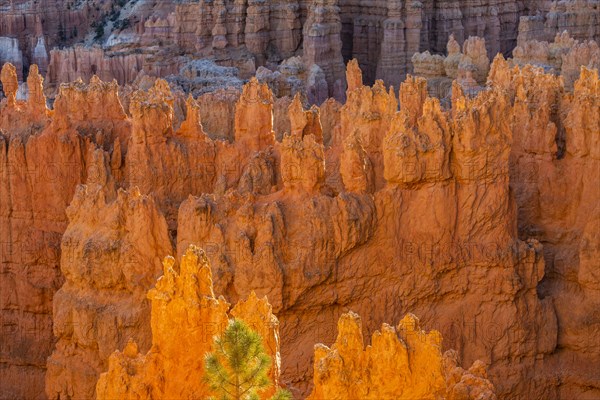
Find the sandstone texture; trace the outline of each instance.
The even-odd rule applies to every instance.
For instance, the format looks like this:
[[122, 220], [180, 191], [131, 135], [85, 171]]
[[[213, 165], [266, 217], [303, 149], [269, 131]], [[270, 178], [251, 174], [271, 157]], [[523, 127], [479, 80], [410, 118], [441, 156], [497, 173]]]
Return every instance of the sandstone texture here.
[[90, 187], [81, 186], [76, 193], [73, 201], [67, 210], [70, 223], [63, 235], [61, 247], [61, 269], [66, 282], [54, 296], [53, 331], [58, 340], [52, 356], [48, 359], [46, 377], [46, 394], [50, 399], [69, 398], [94, 398], [94, 387], [99, 374], [106, 369], [108, 356], [117, 348], [122, 348], [130, 338], [136, 340], [142, 350], [147, 350], [150, 344], [150, 334], [148, 316], [149, 306], [144, 294], [160, 271], [160, 256], [171, 248], [165, 219], [158, 211], [152, 200], [137, 192], [127, 193], [121, 190], [112, 202], [106, 198], [107, 194], [102, 190], [90, 194]]
[[[194, 98], [171, 88], [166, 80], [141, 77], [135, 86], [123, 87], [96, 77], [60, 85], [52, 107], [48, 108], [38, 67], [29, 70], [27, 101], [17, 97], [21, 86], [16, 68], [5, 64], [0, 75], [6, 99], [0, 103], [0, 146], [1, 338], [0, 398], [59, 398], [196, 396], [202, 386], [168, 386], [191, 378], [180, 370], [199, 372], [201, 356], [193, 357], [187, 349], [205, 345], [197, 325], [234, 316], [254, 322], [279, 320], [279, 339], [274, 325], [260, 331], [271, 350], [279, 340], [280, 365], [272, 376], [297, 397], [329, 396], [347, 376], [369, 376], [373, 384], [341, 385], [352, 395], [373, 386], [381, 396], [393, 390], [392, 367], [412, 383], [406, 393], [446, 393], [449, 398], [489, 398], [550, 399], [595, 398], [600, 394], [598, 301], [599, 185], [600, 79], [594, 65], [581, 64], [570, 88], [563, 72], [587, 57], [587, 51], [561, 59], [561, 76], [536, 66], [487, 54], [488, 39], [468, 38], [461, 47], [457, 38], [447, 43], [449, 56], [424, 64], [420, 71], [444, 72], [449, 87], [447, 96], [430, 96], [431, 76], [408, 76], [396, 90], [379, 81], [370, 87], [360, 60], [350, 62], [344, 76], [333, 81], [336, 97], [314, 107], [301, 94], [278, 100], [267, 83], [251, 78], [241, 89], [221, 90]], [[231, 43], [250, 33], [257, 55], [265, 42], [266, 6], [252, 2], [253, 24], [218, 33]], [[146, 25], [159, 33], [174, 20], [168, 15]], [[397, 350], [395, 361], [368, 364], [369, 357], [389, 357], [389, 347]], [[326, 68], [312, 94], [329, 85]], [[419, 316], [421, 325], [441, 332], [423, 334], [410, 313]], [[321, 10], [326, 18], [336, 2], [323, 2]], [[381, 328], [369, 348], [361, 340]], [[228, 314], [228, 304], [212, 292], [239, 304]], [[315, 343], [335, 343], [330, 349], [313, 350]], [[403, 332], [411, 330], [425, 341], [415, 342]], [[209, 289], [207, 264], [211, 264], [214, 289]], [[205, 32], [206, 46], [213, 48], [212, 32]], [[403, 320], [395, 331], [382, 323]], [[299, 27], [280, 44], [293, 43]], [[416, 373], [421, 363], [434, 376]], [[181, 34], [182, 44], [196, 36]], [[147, 383], [150, 375], [166, 378]], [[203, 1], [192, 6], [211, 8]], [[350, 309], [363, 316], [345, 315]], [[422, 349], [415, 357], [408, 349]], [[341, 37], [345, 36], [343, 10]]]

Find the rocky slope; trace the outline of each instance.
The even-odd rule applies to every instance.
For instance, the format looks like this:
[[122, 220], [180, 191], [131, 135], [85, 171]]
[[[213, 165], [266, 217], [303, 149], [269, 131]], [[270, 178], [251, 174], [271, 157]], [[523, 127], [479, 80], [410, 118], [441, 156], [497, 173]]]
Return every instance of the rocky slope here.
[[[61, 86], [52, 111], [46, 108], [41, 77], [32, 68], [28, 101], [19, 100], [16, 68], [4, 65], [1, 76], [6, 98], [0, 105], [0, 240], [2, 244], [2, 350], [2, 397], [91, 397], [99, 375], [109, 367], [111, 352], [125, 348], [129, 337], [135, 338], [141, 355], [151, 346], [150, 306], [143, 298], [161, 271], [160, 260], [175, 251], [180, 259], [192, 243], [204, 249], [213, 269], [215, 291], [236, 303], [254, 292], [260, 297], [267, 296], [280, 323], [281, 382], [301, 397], [311, 392], [313, 343], [333, 343], [337, 318], [350, 309], [363, 316], [363, 332], [369, 335], [387, 321], [400, 320], [408, 311], [420, 316], [423, 325], [442, 332], [444, 348], [455, 348], [461, 365], [483, 362], [500, 398], [594, 398], [600, 390], [598, 335], [598, 252], [600, 237], [596, 201], [598, 197], [600, 84], [597, 70], [583, 68], [571, 92], [560, 78], [532, 66], [512, 67], [501, 57], [494, 58], [484, 91], [468, 92], [456, 81], [447, 105], [427, 95], [427, 80], [409, 76], [396, 94], [381, 82], [366, 87], [357, 62], [348, 64], [346, 102], [329, 101], [307, 110], [300, 100], [276, 101], [267, 85], [252, 79], [239, 94], [205, 95], [197, 101], [172, 92], [162, 79], [132, 93], [96, 79]], [[483, 56], [481, 41], [471, 40], [462, 53]], [[130, 345], [120, 359], [136, 352]], [[480, 65], [477, 57], [469, 56], [472, 65]]]

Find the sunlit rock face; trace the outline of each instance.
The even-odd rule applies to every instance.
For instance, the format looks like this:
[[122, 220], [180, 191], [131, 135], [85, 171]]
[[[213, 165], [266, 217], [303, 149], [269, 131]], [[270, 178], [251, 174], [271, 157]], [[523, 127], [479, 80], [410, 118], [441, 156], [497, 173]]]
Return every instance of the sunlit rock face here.
[[467, 372], [456, 364], [456, 352], [452, 351], [441, 354], [442, 337], [438, 331], [426, 332], [422, 330], [417, 317], [408, 313], [395, 328], [385, 323], [373, 334], [372, 341], [366, 348], [363, 339], [361, 317], [350, 311], [339, 318], [337, 339], [331, 348], [321, 344], [315, 345], [314, 378], [314, 388], [308, 399], [346, 399], [359, 398], [363, 399], [406, 398], [432, 399], [437, 398], [460, 399], [496, 399], [493, 385], [488, 381], [484, 363], [476, 360]]
[[[205, 355], [212, 351], [213, 337], [223, 332], [230, 318], [240, 319], [262, 336], [264, 348], [273, 361], [269, 375], [275, 387], [279, 386], [280, 373], [279, 356], [279, 324], [266, 298], [259, 299], [253, 291], [247, 300], [238, 302], [232, 309], [223, 296], [216, 297], [213, 290], [211, 267], [204, 251], [194, 246], [189, 246], [178, 264], [173, 257], [167, 257], [163, 262], [164, 273], [147, 295], [151, 302], [151, 330], [152, 346], [145, 355], [135, 341], [129, 341], [122, 351], [113, 352], [108, 361], [108, 371], [100, 376], [96, 388], [97, 399], [129, 398], [134, 399], [159, 398], [205, 398], [212, 394], [203, 379]], [[267, 398], [275, 392], [273, 387], [262, 394], [262, 398]]]
[[107, 369], [107, 358], [117, 348], [121, 348], [131, 339], [135, 340], [143, 351], [149, 349], [150, 343], [149, 304], [145, 299], [146, 291], [150, 288], [160, 271], [160, 260], [163, 254], [171, 250], [166, 221], [151, 199], [134, 190], [130, 193], [120, 190], [112, 200], [113, 193], [82, 185], [76, 193], [73, 201], [67, 210], [70, 222], [62, 238], [61, 270], [66, 282], [54, 296], [53, 313], [53, 329], [58, 340], [55, 349], [48, 360], [46, 376], [46, 393], [49, 398], [92, 398], [99, 374]]
[[[233, 303], [266, 296], [279, 322], [280, 367], [273, 377], [301, 398], [325, 389], [326, 379], [314, 365], [314, 343], [334, 344], [338, 319], [350, 309], [363, 317], [360, 330], [368, 338], [386, 322], [399, 321], [409, 312], [419, 316], [422, 326], [439, 331], [444, 339], [435, 341], [437, 361], [446, 349], [456, 349], [455, 366], [471, 370], [449, 375], [445, 366], [427, 387], [467, 396], [485, 388], [489, 379], [498, 398], [576, 398], [599, 392], [596, 308], [598, 304], [598, 149], [600, 81], [594, 66], [580, 68], [570, 89], [564, 75], [546, 73], [544, 69], [498, 56], [488, 65], [482, 42], [472, 38], [465, 47], [452, 40], [441, 66], [450, 83], [447, 99], [429, 96], [431, 76], [410, 76], [394, 91], [380, 81], [368, 87], [359, 62], [350, 63], [345, 75], [344, 102], [332, 99], [313, 107], [301, 97], [278, 100], [268, 85], [252, 78], [243, 88], [194, 98], [171, 88], [165, 80], [144, 77], [134, 89], [96, 78], [61, 85], [52, 108], [47, 107], [38, 68], [30, 68], [27, 100], [18, 98], [20, 84], [16, 68], [5, 64], [0, 75], [5, 97], [0, 104], [0, 166], [1, 318], [3, 323], [0, 378], [3, 398], [92, 398], [102, 390], [110, 397], [128, 388], [96, 384], [101, 374], [120, 376], [118, 365], [143, 365], [153, 358], [152, 345], [175, 346], [178, 336], [166, 333], [188, 326], [167, 321], [153, 333], [154, 301], [183, 314], [185, 293], [165, 301], [160, 284], [146, 297], [158, 278], [190, 281], [175, 261], [166, 272], [161, 261], [170, 254], [181, 261], [191, 244], [203, 249], [212, 269], [213, 290]], [[173, 346], [171, 360], [159, 367], [165, 377], [177, 362], [200, 366]], [[131, 376], [133, 388], [180, 393], [157, 382], [149, 388], [141, 374]], [[411, 343], [398, 332], [388, 337], [398, 348]], [[566, 54], [562, 58], [561, 70], [583, 58]], [[215, 304], [222, 301], [205, 291], [198, 292]], [[336, 359], [323, 349], [319, 360]], [[263, 337], [276, 342], [275, 336], [264, 330]], [[477, 74], [490, 68], [484, 81]], [[431, 71], [429, 62], [419, 71]]]

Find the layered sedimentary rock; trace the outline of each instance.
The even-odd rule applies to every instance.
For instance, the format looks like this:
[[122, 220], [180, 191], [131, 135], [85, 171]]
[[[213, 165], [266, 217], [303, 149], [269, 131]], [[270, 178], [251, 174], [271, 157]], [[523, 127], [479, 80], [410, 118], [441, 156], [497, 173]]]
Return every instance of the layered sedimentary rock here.
[[459, 399], [496, 399], [493, 386], [487, 378], [485, 367], [481, 361], [477, 361], [466, 371], [457, 365], [455, 351], [441, 352], [442, 338], [438, 331], [426, 332], [422, 330], [418, 320], [413, 314], [407, 314], [396, 327], [385, 324], [373, 334], [372, 343], [365, 348], [361, 318], [356, 314], [351, 312], [342, 315], [338, 321], [337, 338], [331, 349], [322, 344], [315, 345], [314, 376], [315, 387], [308, 399], [385, 399], [389, 398], [416, 399], [436, 398]]
[[[146, 354], [135, 341], [129, 341], [122, 352], [118, 350], [110, 356], [107, 372], [101, 375], [97, 385], [97, 399], [129, 398], [134, 399], [159, 398], [204, 398], [212, 394], [204, 380], [204, 356], [212, 350], [213, 338], [224, 331], [230, 318], [234, 317], [245, 322], [262, 336], [264, 347], [273, 362], [269, 374], [276, 388], [279, 384], [279, 335], [277, 318], [272, 314], [271, 307], [265, 298], [259, 299], [253, 292], [246, 301], [240, 302], [230, 311], [230, 305], [222, 296], [216, 297], [213, 290], [211, 268], [205, 252], [191, 245], [183, 255], [180, 264], [168, 256], [163, 262], [163, 274], [146, 296], [152, 301], [151, 326], [152, 346]], [[274, 392], [270, 389], [263, 397]]]
[[[66, 209], [81, 182], [114, 194], [111, 184], [151, 198], [157, 215], [164, 215], [168, 244], [173, 240], [181, 257], [192, 243], [204, 248], [213, 269], [215, 289], [235, 302], [254, 292], [268, 298], [281, 324], [281, 381], [300, 396], [310, 393], [312, 345], [318, 342], [333, 343], [335, 322], [348, 308], [363, 314], [364, 332], [370, 335], [386, 321], [399, 320], [409, 311], [420, 316], [424, 325], [442, 332], [446, 348], [455, 348], [463, 365], [484, 361], [499, 397], [536, 398], [570, 398], [598, 391], [596, 324], [592, 311], [597, 301], [596, 253], [598, 236], [596, 214], [598, 78], [596, 71], [584, 69], [571, 94], [559, 78], [532, 68], [513, 67], [500, 56], [491, 66], [486, 90], [471, 94], [455, 83], [446, 104], [428, 97], [425, 79], [412, 77], [400, 86], [400, 100], [380, 82], [366, 88], [356, 63], [349, 64], [347, 103], [327, 100], [322, 107], [306, 110], [299, 100], [278, 109], [279, 121], [289, 112], [286, 123], [272, 121], [276, 102], [267, 86], [252, 79], [238, 98], [232, 92], [220, 99], [220, 107], [212, 112], [210, 95], [197, 102], [172, 92], [162, 79], [135, 92], [118, 94], [116, 84], [94, 80], [62, 86], [53, 111], [44, 111], [39, 76], [31, 80], [34, 95], [27, 102], [3, 100], [0, 111], [2, 180], [1, 235], [10, 253], [2, 255], [3, 280], [2, 323], [19, 330], [21, 339], [2, 352], [5, 397], [41, 397], [46, 356], [52, 351], [50, 303], [57, 287], [80, 284], [85, 298], [96, 296], [82, 314], [74, 296], [56, 296], [54, 315], [95, 318], [97, 330], [90, 338], [57, 325], [60, 343], [80, 343], [79, 348], [56, 347], [47, 387], [50, 393], [93, 393], [72, 383], [80, 370], [97, 377], [112, 351], [125, 348], [126, 339], [118, 335], [118, 343], [105, 339], [114, 325], [103, 318], [121, 309], [102, 306], [120, 298], [117, 293], [136, 298], [128, 289], [104, 288], [93, 265], [95, 241], [100, 240], [100, 253], [123, 255], [117, 240], [136, 248], [124, 227], [128, 219], [97, 219], [103, 212], [90, 210], [76, 248], [82, 251], [77, 267], [64, 258], [60, 264], [76, 271], [65, 276], [58, 271], [61, 238], [68, 225]], [[17, 93], [16, 72], [7, 67], [1, 78], [8, 94]], [[31, 174], [32, 168], [52, 164], [52, 175]], [[22, 243], [35, 251], [23, 257], [13, 254]], [[131, 310], [143, 322], [142, 297]], [[147, 261], [143, 283], [155, 282]], [[207, 134], [202, 124], [205, 114], [213, 127]], [[102, 344], [102, 351], [91, 350], [86, 343]], [[30, 106], [43, 112], [32, 120]], [[117, 267], [120, 261], [103, 261], [102, 265]], [[130, 116], [123, 109], [121, 99], [129, 105]], [[100, 210], [113, 209], [109, 200]], [[226, 106], [229, 96], [238, 103]], [[130, 326], [136, 333], [142, 322]]]

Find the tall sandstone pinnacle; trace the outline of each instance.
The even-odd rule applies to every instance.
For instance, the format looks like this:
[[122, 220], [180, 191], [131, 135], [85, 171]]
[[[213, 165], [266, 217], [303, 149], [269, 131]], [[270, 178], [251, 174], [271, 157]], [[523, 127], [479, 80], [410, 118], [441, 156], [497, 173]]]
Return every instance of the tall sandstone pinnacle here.
[[[223, 296], [215, 297], [213, 289], [211, 268], [204, 251], [194, 246], [189, 246], [178, 265], [173, 257], [167, 257], [163, 262], [163, 274], [146, 296], [152, 301], [152, 345], [147, 354], [140, 353], [138, 345], [131, 340], [122, 352], [117, 351], [109, 357], [108, 371], [100, 376], [96, 391], [98, 400], [110, 400], [120, 398], [136, 399], [207, 398], [211, 393], [204, 380], [204, 356], [212, 350], [213, 338], [224, 331], [230, 318], [234, 317], [243, 321], [262, 336], [264, 348], [273, 361], [269, 373], [276, 388], [280, 378], [279, 337], [279, 323], [273, 314], [270, 305], [265, 298], [260, 299], [253, 293], [230, 310], [230, 305]], [[267, 398], [273, 393], [274, 387], [261, 394], [261, 398]]]
[[260, 84], [256, 78], [252, 78], [250, 82], [244, 88], [241, 96], [236, 105], [235, 122], [235, 141], [248, 151], [256, 151], [274, 143], [273, 120], [273, 97], [272, 93], [266, 84]]
[[11, 63], [7, 63], [3, 65], [0, 74], [0, 80], [2, 84], [5, 95], [7, 99], [7, 103], [8, 107], [15, 107], [16, 103], [16, 94], [18, 87], [17, 74], [16, 69]]
[[305, 63], [308, 66], [315, 64], [319, 66], [325, 74], [330, 96], [338, 96], [344, 91], [344, 63], [342, 55], [342, 41], [340, 36], [342, 28], [338, 0], [311, 0], [303, 32], [304, 38], [304, 45], [303, 55]]

